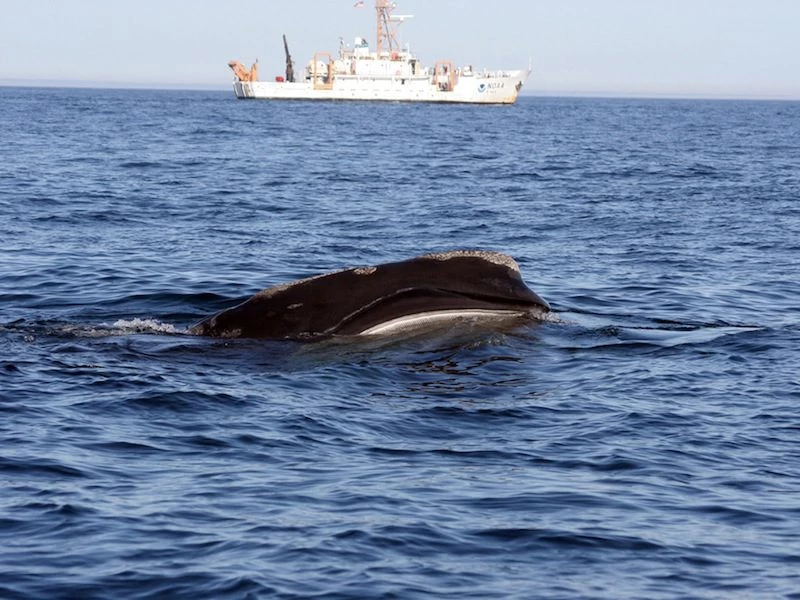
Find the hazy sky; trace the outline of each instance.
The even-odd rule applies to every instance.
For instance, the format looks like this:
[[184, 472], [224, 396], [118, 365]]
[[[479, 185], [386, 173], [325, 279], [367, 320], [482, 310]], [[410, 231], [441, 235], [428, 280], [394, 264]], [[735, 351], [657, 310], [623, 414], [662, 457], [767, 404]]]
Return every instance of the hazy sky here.
[[[800, 0], [398, 0], [397, 14], [411, 14], [415, 17], [402, 25], [401, 36], [427, 65], [442, 57], [478, 68], [526, 68], [531, 57], [534, 70], [525, 90], [540, 94], [577, 93], [606, 93], [628, 95], [685, 95], [800, 98]], [[353, 8], [354, 0], [28, 0], [2, 0], [0, 24], [0, 84], [55, 80], [99, 83], [220, 87], [229, 86], [232, 76], [226, 64], [232, 58], [249, 64], [258, 57], [262, 79], [282, 73], [284, 61], [281, 34], [286, 33], [297, 67], [303, 67], [316, 50], [337, 51], [340, 36], [348, 43], [361, 34], [374, 46], [374, 0], [365, 0], [365, 8]]]

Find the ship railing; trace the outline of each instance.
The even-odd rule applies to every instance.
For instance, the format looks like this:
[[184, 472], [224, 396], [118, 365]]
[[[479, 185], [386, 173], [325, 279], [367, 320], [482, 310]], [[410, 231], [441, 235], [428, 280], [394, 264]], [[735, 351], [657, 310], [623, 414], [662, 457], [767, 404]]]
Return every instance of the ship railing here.
[[521, 73], [519, 70], [507, 71], [493, 71], [483, 70], [482, 76], [486, 78], [508, 78], [513, 77]]

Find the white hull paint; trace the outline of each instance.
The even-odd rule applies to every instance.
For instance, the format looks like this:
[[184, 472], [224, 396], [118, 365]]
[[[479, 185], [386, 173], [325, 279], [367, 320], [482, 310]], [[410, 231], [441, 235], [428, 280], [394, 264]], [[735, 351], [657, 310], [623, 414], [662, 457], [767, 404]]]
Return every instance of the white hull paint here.
[[451, 90], [442, 90], [428, 77], [409, 77], [364, 78], [356, 76], [336, 76], [330, 86], [314, 85], [313, 81], [289, 82], [254, 81], [235, 81], [233, 87], [236, 97], [240, 99], [330, 100], [390, 101], [399, 102], [434, 102], [457, 103], [513, 104], [528, 76], [528, 70], [518, 70], [486, 75], [461, 76]]

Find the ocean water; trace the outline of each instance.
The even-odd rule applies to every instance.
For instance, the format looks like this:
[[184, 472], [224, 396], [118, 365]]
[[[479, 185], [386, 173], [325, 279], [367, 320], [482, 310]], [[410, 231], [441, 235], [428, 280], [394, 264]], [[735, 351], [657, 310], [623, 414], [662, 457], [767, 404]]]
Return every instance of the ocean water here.
[[[223, 92], [0, 88], [0, 598], [614, 598], [800, 598], [800, 102], [522, 98], [514, 107], [242, 102]], [[188, 336], [187, 326], [268, 286], [337, 268], [386, 262], [453, 248], [495, 249], [515, 256], [527, 284], [554, 306], [553, 319], [504, 331], [459, 331], [369, 344], [226, 341]]]

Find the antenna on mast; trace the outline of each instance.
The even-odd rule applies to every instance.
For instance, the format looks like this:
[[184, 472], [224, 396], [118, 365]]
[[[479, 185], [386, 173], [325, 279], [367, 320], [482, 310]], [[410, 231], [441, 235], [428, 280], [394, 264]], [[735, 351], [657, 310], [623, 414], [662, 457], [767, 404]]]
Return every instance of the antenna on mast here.
[[400, 51], [400, 47], [397, 37], [397, 29], [406, 19], [414, 17], [411, 15], [391, 15], [392, 11], [396, 8], [396, 3], [392, 0], [376, 0], [375, 5], [377, 21], [376, 51], [378, 58], [385, 49], [388, 52]]

